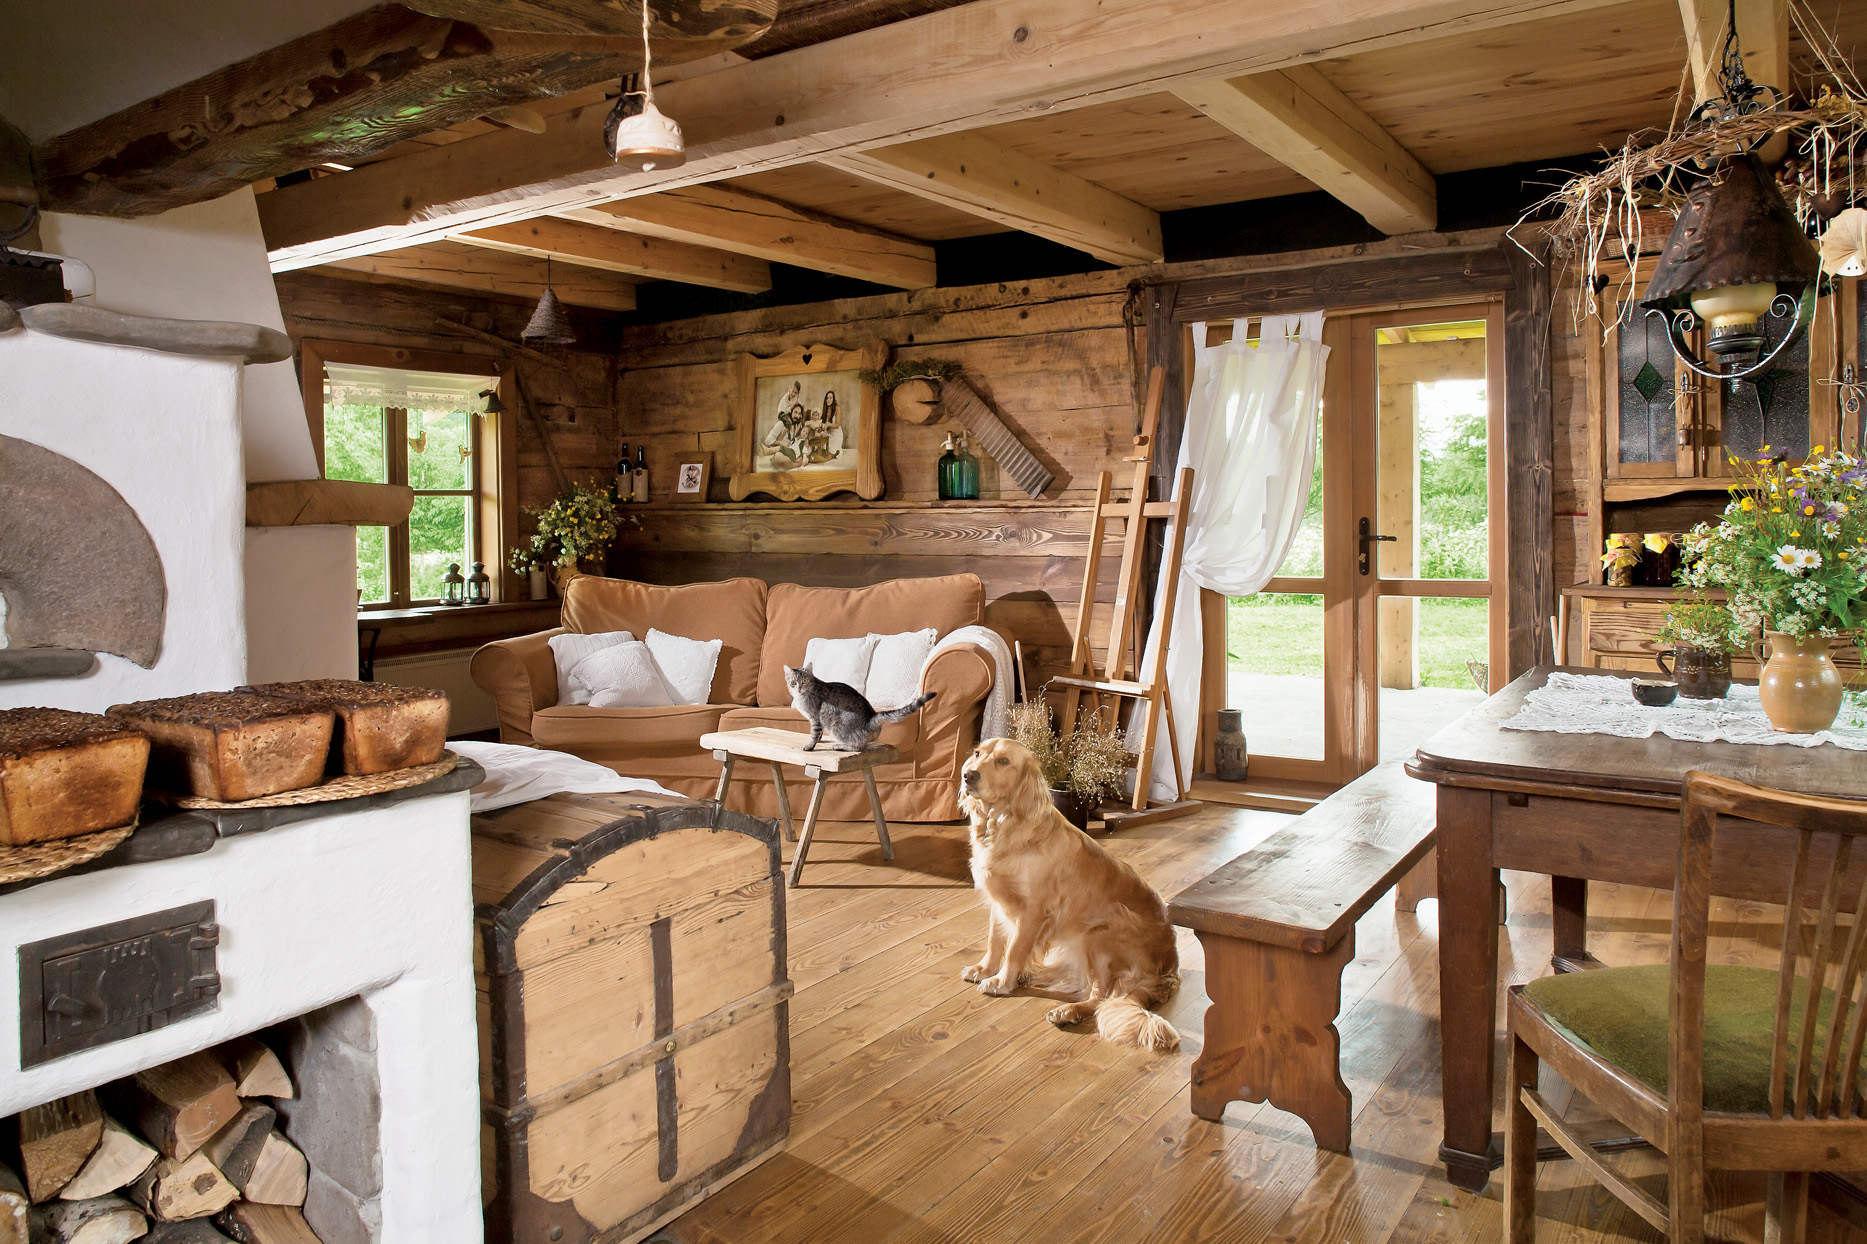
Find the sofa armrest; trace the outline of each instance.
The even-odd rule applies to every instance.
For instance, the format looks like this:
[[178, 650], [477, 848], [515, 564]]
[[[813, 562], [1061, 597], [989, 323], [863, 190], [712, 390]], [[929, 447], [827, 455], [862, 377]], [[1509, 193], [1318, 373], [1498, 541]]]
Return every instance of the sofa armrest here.
[[473, 682], [495, 699], [502, 743], [532, 744], [532, 716], [537, 710], [554, 706], [559, 698], [555, 665], [549, 639], [566, 631], [562, 627], [487, 644], [475, 651], [469, 669]]
[[996, 666], [988, 650], [977, 644], [962, 643], [940, 651], [922, 672], [921, 690], [938, 692], [937, 698], [923, 710], [916, 768], [917, 777], [957, 777], [965, 758], [976, 743], [982, 709], [995, 680]]

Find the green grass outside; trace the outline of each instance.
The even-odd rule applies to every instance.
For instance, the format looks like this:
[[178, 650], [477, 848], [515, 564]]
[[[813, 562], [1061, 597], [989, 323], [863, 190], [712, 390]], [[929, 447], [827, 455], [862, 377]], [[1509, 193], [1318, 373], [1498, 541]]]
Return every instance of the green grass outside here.
[[[1227, 655], [1230, 669], [1260, 674], [1323, 676], [1323, 609], [1320, 596], [1263, 594], [1249, 598], [1229, 598], [1227, 613]], [[1422, 686], [1472, 690], [1473, 684], [1464, 664], [1468, 660], [1488, 660], [1488, 602], [1480, 599], [1437, 598], [1419, 600], [1418, 664]]]

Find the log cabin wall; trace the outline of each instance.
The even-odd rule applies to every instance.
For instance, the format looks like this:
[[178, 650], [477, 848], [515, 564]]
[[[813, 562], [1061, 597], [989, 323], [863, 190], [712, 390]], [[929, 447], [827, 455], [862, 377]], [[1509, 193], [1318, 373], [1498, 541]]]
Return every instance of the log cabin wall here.
[[[1047, 280], [921, 291], [629, 327], [621, 334], [619, 392], [620, 440], [645, 447], [655, 499], [637, 510], [642, 526], [625, 532], [610, 554], [611, 574], [667, 584], [748, 575], [776, 582], [855, 586], [887, 579], [971, 571], [985, 582], [988, 623], [1023, 645], [1029, 674], [1037, 683], [1067, 667], [1097, 476], [1131, 451], [1137, 424], [1136, 377], [1143, 348], [1127, 274], [1112, 272]], [[737, 359], [744, 352], [766, 357], [803, 344], [853, 348], [877, 337], [892, 346], [894, 359], [932, 357], [963, 363], [968, 381], [1056, 477], [1040, 501], [1030, 499], [982, 453], [979, 501], [940, 502], [935, 468], [952, 420], [915, 425], [884, 411], [881, 458], [887, 493], [876, 502], [725, 501], [736, 452], [734, 392]], [[710, 453], [715, 470], [711, 505], [676, 504], [666, 500], [677, 463]], [[1097, 635], [1105, 631], [1120, 557], [1112, 541], [1100, 590]]]

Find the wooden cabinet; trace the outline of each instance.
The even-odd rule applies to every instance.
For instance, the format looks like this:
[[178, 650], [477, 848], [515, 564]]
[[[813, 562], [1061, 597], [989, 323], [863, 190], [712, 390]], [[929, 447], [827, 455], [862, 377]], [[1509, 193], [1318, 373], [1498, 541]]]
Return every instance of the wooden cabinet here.
[[631, 1244], [684, 1208], [778, 1150], [788, 1133], [791, 1108], [784, 897], [775, 823], [716, 807], [633, 795], [560, 795], [472, 817], [483, 1101], [483, 1163], [488, 1244]]
[[[1563, 590], [1569, 609], [1567, 664], [1597, 668], [1636, 671], [1662, 677], [1654, 654], [1671, 650], [1672, 644], [1657, 638], [1665, 623], [1668, 607], [1682, 594], [1672, 589], [1577, 586]], [[1853, 645], [1837, 646], [1832, 656], [1845, 679], [1853, 686], [1863, 674], [1863, 658]], [[1754, 680], [1759, 677], [1759, 665], [1751, 655], [1734, 654], [1733, 677]]]

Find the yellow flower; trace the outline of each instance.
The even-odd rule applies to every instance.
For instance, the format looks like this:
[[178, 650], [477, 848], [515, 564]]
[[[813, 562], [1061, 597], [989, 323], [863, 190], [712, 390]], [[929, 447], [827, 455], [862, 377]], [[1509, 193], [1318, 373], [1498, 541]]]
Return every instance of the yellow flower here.
[[1748, 497], [1744, 497], [1740, 502], [1740, 509], [1747, 512], [1754, 509], [1754, 502], [1752, 498]]

